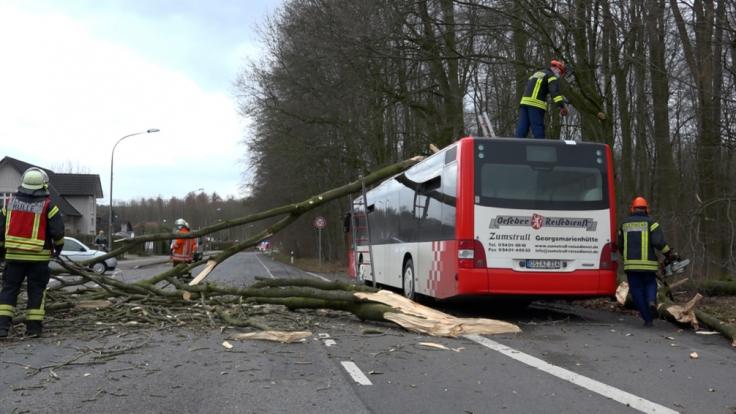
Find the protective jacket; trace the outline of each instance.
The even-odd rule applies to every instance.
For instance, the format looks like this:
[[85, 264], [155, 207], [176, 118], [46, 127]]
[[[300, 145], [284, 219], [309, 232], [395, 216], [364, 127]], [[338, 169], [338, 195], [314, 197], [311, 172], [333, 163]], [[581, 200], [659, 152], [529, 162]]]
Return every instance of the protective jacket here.
[[11, 261], [42, 262], [50, 260], [52, 249], [60, 250], [64, 242], [64, 223], [59, 209], [51, 200], [46, 189], [33, 191], [22, 188], [12, 196], [6, 207], [2, 209], [0, 219], [0, 246], [6, 250], [5, 259]]
[[[171, 258], [174, 263], [180, 263], [182, 262], [187, 263], [192, 262], [193, 256], [197, 249], [197, 244], [196, 239], [192, 238], [186, 239], [175, 239], [171, 245]], [[191, 232], [185, 227], [178, 231], [184, 234]]]
[[547, 111], [547, 95], [550, 94], [554, 103], [561, 107], [565, 106], [565, 100], [564, 96], [560, 94], [559, 80], [553, 71], [548, 69], [541, 69], [532, 74], [529, 79], [524, 93], [519, 104], [538, 108]]
[[670, 248], [665, 241], [663, 232], [658, 223], [656, 222], [644, 212], [635, 212], [623, 220], [618, 233], [618, 245], [623, 257], [625, 271], [646, 271], [657, 272], [659, 264], [655, 253], [655, 249], [659, 250], [663, 253], [669, 252]]

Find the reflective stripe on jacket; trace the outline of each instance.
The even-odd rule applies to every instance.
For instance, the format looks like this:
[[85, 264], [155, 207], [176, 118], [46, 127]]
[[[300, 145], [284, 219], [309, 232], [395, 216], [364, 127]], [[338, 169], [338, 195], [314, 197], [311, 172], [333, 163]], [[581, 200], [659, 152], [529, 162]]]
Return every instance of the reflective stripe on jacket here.
[[646, 214], [642, 213], [635, 213], [623, 220], [618, 233], [618, 242], [622, 253], [624, 264], [624, 270], [643, 271], [649, 271], [656, 272], [660, 266], [654, 249], [662, 251], [664, 253], [668, 252], [670, 248], [665, 241], [663, 232], [659, 224]]
[[47, 192], [35, 193], [26, 193], [18, 191], [12, 198], [6, 208], [2, 209], [0, 219], [0, 245], [6, 248], [5, 260], [14, 261], [48, 261], [51, 255], [52, 243], [59, 246], [63, 245], [64, 225], [59, 208], [52, 203]]
[[547, 94], [551, 95], [554, 103], [560, 107], [564, 107], [564, 96], [559, 93], [559, 81], [555, 74], [549, 69], [540, 69], [531, 75], [527, 83], [525, 91], [521, 99], [520, 105], [524, 105], [539, 108], [543, 110], [547, 110]]
[[[171, 248], [172, 262], [190, 262], [193, 260], [193, 256], [197, 248], [197, 244], [196, 239], [192, 238], [187, 239], [175, 239], [172, 243]], [[183, 228], [178, 232], [185, 234], [190, 233], [189, 229]]]

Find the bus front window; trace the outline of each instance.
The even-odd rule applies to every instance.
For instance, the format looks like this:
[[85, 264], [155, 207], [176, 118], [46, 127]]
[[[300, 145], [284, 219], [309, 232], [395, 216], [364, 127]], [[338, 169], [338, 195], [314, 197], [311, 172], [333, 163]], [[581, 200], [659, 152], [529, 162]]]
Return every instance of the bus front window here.
[[497, 207], [551, 210], [587, 210], [604, 209], [608, 207], [605, 163], [601, 162], [600, 147], [595, 145], [564, 146], [548, 147], [556, 153], [543, 152], [545, 157], [536, 156], [540, 152], [530, 152], [536, 155], [530, 159], [527, 141], [517, 142], [495, 142], [487, 143], [482, 157], [476, 157], [476, 196], [479, 204]]

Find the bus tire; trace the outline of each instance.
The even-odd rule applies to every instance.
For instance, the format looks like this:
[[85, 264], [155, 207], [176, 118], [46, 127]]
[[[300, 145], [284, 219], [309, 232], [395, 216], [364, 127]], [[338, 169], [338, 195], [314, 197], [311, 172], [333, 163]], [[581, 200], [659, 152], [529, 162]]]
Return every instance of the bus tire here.
[[415, 275], [414, 274], [413, 260], [410, 258], [406, 260], [406, 261], [403, 267], [402, 276], [402, 287], [403, 295], [407, 298], [411, 300], [415, 300], [416, 296], [414, 282]]

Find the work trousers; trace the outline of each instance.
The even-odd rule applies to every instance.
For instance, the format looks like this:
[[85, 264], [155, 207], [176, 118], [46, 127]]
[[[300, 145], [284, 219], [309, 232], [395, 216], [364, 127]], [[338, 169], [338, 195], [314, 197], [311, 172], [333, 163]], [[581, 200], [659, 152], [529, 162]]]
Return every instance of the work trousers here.
[[651, 271], [626, 271], [628, 281], [631, 295], [635, 305], [641, 316], [645, 322], [651, 322], [655, 316], [649, 306], [650, 303], [656, 303], [657, 284], [656, 279], [656, 273]]
[[3, 273], [2, 290], [0, 290], [0, 326], [9, 326], [14, 315], [18, 297], [23, 281], [27, 278], [27, 295], [28, 293], [26, 321], [42, 321], [45, 315], [44, 304], [45, 290], [50, 278], [50, 273], [47, 261], [36, 262], [6, 261], [5, 269]]
[[525, 105], [520, 105], [519, 110], [519, 119], [516, 132], [516, 137], [521, 138], [525, 138], [530, 127], [534, 138], [545, 138], [545, 128], [544, 124], [545, 110], [538, 108]]

